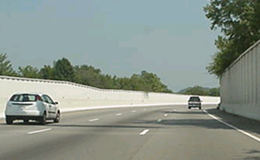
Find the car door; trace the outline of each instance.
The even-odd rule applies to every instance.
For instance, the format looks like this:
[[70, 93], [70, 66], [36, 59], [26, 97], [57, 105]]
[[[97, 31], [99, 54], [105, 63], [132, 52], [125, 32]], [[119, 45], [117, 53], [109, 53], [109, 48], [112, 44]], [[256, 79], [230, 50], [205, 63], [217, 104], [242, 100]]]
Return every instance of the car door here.
[[55, 104], [55, 103], [50, 96], [46, 95], [45, 95], [50, 107], [49, 109], [49, 113], [53, 119], [54, 118], [56, 117], [56, 108], [57, 108]]
[[51, 103], [51, 101], [48, 97], [47, 95], [43, 95], [42, 97], [44, 104], [46, 108], [47, 116], [47, 118], [53, 118], [54, 117], [53, 112], [53, 107]]

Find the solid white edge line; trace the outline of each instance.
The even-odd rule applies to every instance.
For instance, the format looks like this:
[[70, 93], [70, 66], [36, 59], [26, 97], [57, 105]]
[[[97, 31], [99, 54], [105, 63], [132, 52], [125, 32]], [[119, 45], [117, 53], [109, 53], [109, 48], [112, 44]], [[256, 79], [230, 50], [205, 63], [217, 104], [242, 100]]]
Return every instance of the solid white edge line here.
[[140, 133], [140, 135], [144, 135], [148, 133], [149, 131], [149, 129], [147, 129], [145, 130]]
[[92, 119], [88, 120], [91, 122], [100, 120], [97, 118], [96, 119]]
[[36, 131], [28, 132], [28, 134], [33, 134], [37, 133], [44, 132], [51, 130], [51, 128], [46, 129], [38, 130]]
[[123, 115], [121, 114], [123, 113], [119, 113], [115, 115], [120, 116]]
[[207, 115], [223, 124], [224, 124], [229, 127], [232, 128], [237, 131], [255, 140], [259, 142], [260, 142], [260, 138], [257, 137], [249, 133], [234, 126], [230, 124], [219, 119], [219, 118], [212, 115], [205, 110], [203, 110]]

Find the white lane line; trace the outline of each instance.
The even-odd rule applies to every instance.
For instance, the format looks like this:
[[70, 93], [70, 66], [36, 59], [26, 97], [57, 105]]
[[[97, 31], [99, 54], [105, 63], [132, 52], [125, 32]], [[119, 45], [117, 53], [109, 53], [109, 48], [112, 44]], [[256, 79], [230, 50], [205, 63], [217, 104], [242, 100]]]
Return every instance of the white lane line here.
[[164, 115], [165, 117], [169, 115], [167, 114]]
[[146, 109], [142, 109], [145, 111], [146, 111]]
[[26, 134], [32, 134], [44, 132], [51, 130], [51, 128], [46, 129], [40, 130], [29, 132]]
[[96, 119], [92, 119], [88, 120], [91, 122], [100, 120], [97, 118]]
[[157, 122], [161, 122], [163, 120], [159, 119], [158, 120]]
[[137, 111], [135, 110], [132, 111], [133, 113]]
[[123, 113], [119, 113], [115, 115], [120, 116], [123, 115], [121, 114]]
[[149, 131], [149, 129], [147, 129], [143, 131], [138, 135], [142, 135], [140, 136], [147, 134]]
[[260, 138], [257, 137], [249, 133], [234, 126], [228, 123], [223, 121], [217, 117], [213, 115], [212, 115], [205, 110], [203, 110], [207, 115], [223, 124], [227, 125], [228, 127], [232, 128], [237, 131], [255, 140], [259, 142], [260, 142]]

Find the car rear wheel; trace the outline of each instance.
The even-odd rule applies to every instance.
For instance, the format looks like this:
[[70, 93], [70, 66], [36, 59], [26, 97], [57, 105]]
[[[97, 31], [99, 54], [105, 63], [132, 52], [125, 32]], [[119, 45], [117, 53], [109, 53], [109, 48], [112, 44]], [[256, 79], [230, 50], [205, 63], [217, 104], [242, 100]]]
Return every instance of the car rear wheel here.
[[6, 124], [12, 124], [13, 123], [13, 119], [9, 117], [6, 117]]
[[198, 108], [201, 110], [201, 107]]
[[188, 107], [188, 109], [191, 109], [191, 107]]
[[29, 123], [29, 119], [24, 119], [23, 122], [25, 123]]
[[54, 120], [55, 123], [59, 123], [60, 119], [60, 112], [57, 112], [56, 118]]
[[45, 112], [41, 118], [40, 118], [39, 122], [41, 125], [45, 125], [46, 123], [46, 114]]

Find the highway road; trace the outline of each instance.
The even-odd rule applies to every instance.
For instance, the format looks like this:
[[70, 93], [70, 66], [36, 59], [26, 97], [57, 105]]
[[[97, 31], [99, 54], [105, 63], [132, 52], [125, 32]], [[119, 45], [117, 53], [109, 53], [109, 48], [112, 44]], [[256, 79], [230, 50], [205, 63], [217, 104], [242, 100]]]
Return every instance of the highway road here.
[[113, 109], [107, 109], [86, 111], [66, 113], [62, 114], [61, 122], [57, 124], [50, 122], [46, 125], [42, 126], [32, 122], [28, 124], [17, 122], [12, 125], [6, 125], [2, 120], [0, 123], [0, 160], [106, 160], [229, 160], [233, 159], [256, 160], [260, 160], [260, 122], [255, 121], [228, 114], [215, 109], [215, 106], [203, 106], [203, 110], [196, 109], [188, 110], [186, 106], [157, 106], [155, 107], [144, 107]]

